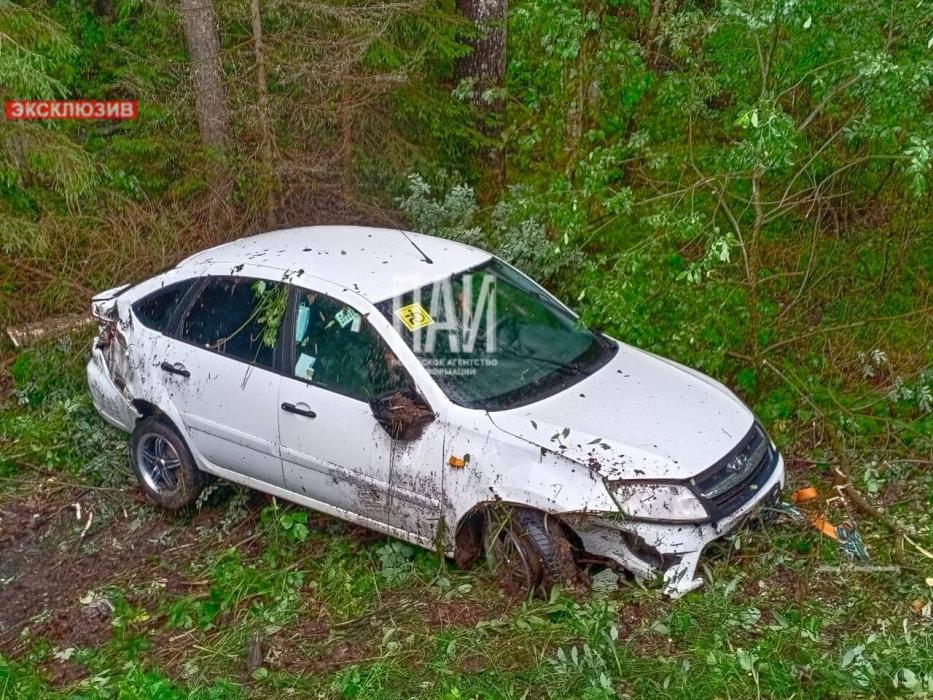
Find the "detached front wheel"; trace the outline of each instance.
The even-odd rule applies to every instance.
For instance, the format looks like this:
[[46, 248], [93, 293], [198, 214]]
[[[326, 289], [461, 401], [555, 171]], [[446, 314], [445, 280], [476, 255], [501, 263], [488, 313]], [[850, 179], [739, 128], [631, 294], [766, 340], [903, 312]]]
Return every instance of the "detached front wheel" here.
[[188, 447], [174, 428], [166, 420], [151, 415], [139, 421], [132, 435], [130, 445], [130, 456], [137, 479], [151, 501], [169, 510], [178, 510], [194, 503], [206, 483], [206, 475], [197, 468]]
[[524, 595], [531, 593], [547, 597], [554, 585], [561, 585], [570, 589], [578, 589], [587, 585], [587, 577], [577, 564], [577, 552], [560, 522], [555, 518], [539, 511], [514, 508], [498, 513], [491, 512], [487, 521], [485, 549], [487, 561], [506, 589], [513, 593]]

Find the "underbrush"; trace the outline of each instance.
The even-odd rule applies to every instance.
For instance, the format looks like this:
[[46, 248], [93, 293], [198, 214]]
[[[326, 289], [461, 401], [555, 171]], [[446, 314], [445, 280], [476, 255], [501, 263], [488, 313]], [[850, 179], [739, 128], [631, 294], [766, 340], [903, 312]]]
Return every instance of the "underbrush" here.
[[[633, 588], [580, 601], [556, 592], [548, 601], [509, 602], [485, 586], [443, 598], [430, 580], [414, 577], [404, 588], [370, 592], [370, 612], [345, 615], [318, 600], [317, 574], [308, 552], [297, 551], [289, 570], [269, 571], [263, 556], [247, 563], [228, 553], [209, 565], [202, 609], [213, 604], [220, 612], [186, 630], [175, 612], [191, 601], [149, 599], [130, 606], [115, 593], [112, 639], [93, 649], [66, 649], [37, 645], [29, 656], [13, 661], [0, 659], [0, 677], [13, 697], [262, 697], [277, 695], [358, 698], [511, 698], [528, 696], [562, 698], [661, 697], [676, 698], [763, 697], [879, 697], [930, 692], [931, 630], [910, 613], [903, 599], [911, 587], [892, 583], [891, 574], [822, 575], [766, 551], [739, 566], [717, 562], [706, 590], [669, 604], [652, 591]], [[83, 668], [86, 675], [69, 689], [54, 692], [39, 676], [58, 655]], [[354, 549], [364, 562], [357, 573], [379, 578], [372, 545]], [[261, 664], [251, 669], [248, 658], [252, 643], [261, 648]], [[471, 610], [461, 619], [438, 618], [438, 610]], [[337, 552], [348, 543], [338, 536]]]
[[122, 433], [101, 421], [94, 408], [86, 388], [84, 369], [87, 360], [90, 335], [68, 337], [50, 345], [44, 345], [20, 354], [10, 363], [10, 375], [13, 384], [12, 391], [2, 398], [3, 405], [0, 414], [0, 476], [9, 476], [21, 469], [55, 470], [103, 486], [125, 485], [131, 476], [126, 456], [126, 440]]
[[[13, 512], [17, 503], [42, 504], [53, 517], [71, 517], [70, 502], [91, 487], [120, 488], [92, 493], [110, 504], [84, 502], [102, 518], [85, 534], [81, 522], [46, 537], [42, 528], [22, 537], [45, 537], [34, 566], [51, 568], [79, 542], [86, 556], [101, 556], [157, 523], [143, 569], [100, 571], [94, 589], [54, 603], [49, 620], [103, 596], [112, 610], [95, 642], [69, 639], [68, 632], [33, 634], [46, 623], [33, 620], [18, 637], [27, 650], [15, 652], [0, 631], [0, 698], [224, 698], [288, 696], [363, 698], [576, 698], [661, 697], [665, 698], [883, 696], [933, 693], [932, 581], [929, 560], [874, 521], [835, 504], [825, 508], [832, 519], [853, 518], [872, 558], [856, 566], [808, 524], [788, 521], [746, 531], [712, 548], [704, 562], [705, 587], [674, 602], [664, 600], [655, 589], [636, 586], [576, 598], [557, 592], [548, 600], [517, 601], [503, 594], [481, 564], [460, 572], [436, 555], [218, 481], [190, 514], [169, 517], [138, 501], [127, 471], [125, 437], [95, 417], [82, 378], [86, 338], [73, 338], [29, 350], [14, 358], [2, 416], [3, 512]], [[933, 484], [925, 462], [908, 451], [885, 449], [881, 434], [860, 433], [852, 451], [859, 488], [886, 512], [901, 520], [921, 547], [933, 548]], [[776, 431], [788, 463], [790, 488], [813, 484], [830, 493], [834, 462], [813, 422], [791, 412]], [[848, 402], [890, 402], [886, 386], [868, 378], [847, 384]], [[926, 419], [916, 406], [903, 409], [919, 433]]]

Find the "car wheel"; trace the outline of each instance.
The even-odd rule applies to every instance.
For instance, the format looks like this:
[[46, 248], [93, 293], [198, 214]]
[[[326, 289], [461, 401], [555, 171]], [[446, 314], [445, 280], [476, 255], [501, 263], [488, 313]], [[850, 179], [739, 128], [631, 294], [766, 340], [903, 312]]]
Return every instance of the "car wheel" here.
[[130, 446], [130, 456], [138, 481], [150, 499], [166, 509], [179, 510], [193, 503], [207, 482], [207, 476], [196, 467], [190, 452], [183, 440], [171, 424], [159, 417], [151, 416], [139, 420], [132, 435]]
[[575, 590], [586, 586], [587, 578], [576, 562], [577, 552], [557, 519], [537, 511], [522, 509], [510, 509], [504, 513], [491, 513], [487, 523], [485, 549], [487, 561], [505, 588], [510, 592], [522, 595], [532, 594], [547, 596], [556, 584]]

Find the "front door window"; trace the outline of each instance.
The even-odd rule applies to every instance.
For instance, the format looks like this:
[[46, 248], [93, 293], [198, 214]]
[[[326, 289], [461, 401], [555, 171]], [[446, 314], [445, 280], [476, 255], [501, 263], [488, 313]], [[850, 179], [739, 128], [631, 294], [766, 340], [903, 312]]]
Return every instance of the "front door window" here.
[[360, 400], [367, 401], [382, 394], [407, 388], [409, 383], [398, 359], [359, 311], [326, 295], [301, 290], [296, 310], [294, 344], [294, 376], [326, 389]]

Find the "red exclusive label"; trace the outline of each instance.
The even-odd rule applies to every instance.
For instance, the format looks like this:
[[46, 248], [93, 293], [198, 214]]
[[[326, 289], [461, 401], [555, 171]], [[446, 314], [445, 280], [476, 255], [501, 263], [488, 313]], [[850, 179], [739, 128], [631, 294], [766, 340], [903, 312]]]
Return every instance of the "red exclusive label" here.
[[7, 100], [5, 104], [5, 115], [8, 120], [38, 120], [83, 119], [126, 120], [138, 118], [138, 102], [134, 100]]

